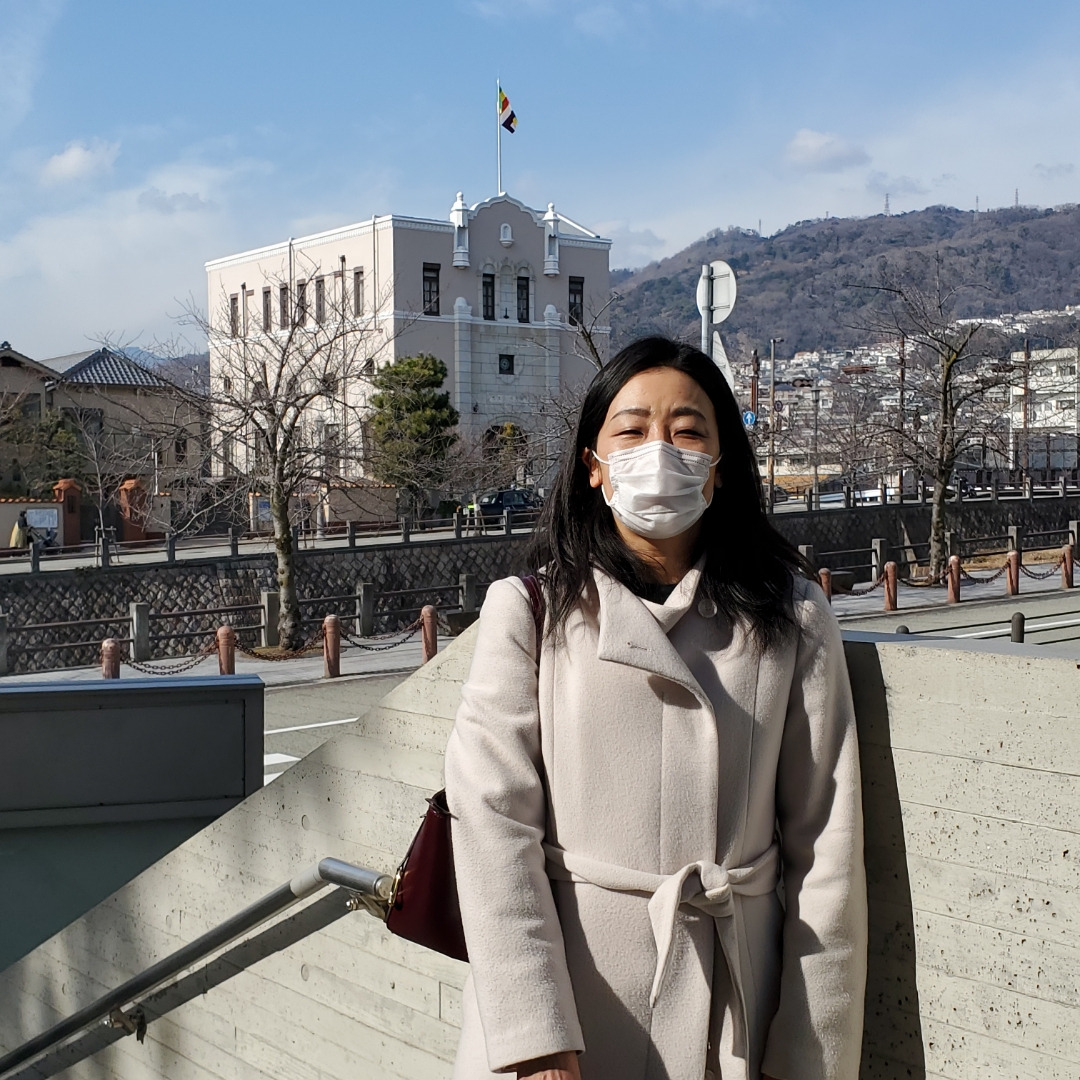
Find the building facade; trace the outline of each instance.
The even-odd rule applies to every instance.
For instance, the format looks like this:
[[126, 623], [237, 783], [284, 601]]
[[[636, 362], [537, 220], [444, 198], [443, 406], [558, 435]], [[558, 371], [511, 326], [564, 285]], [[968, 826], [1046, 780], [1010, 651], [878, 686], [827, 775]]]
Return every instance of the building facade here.
[[[220, 386], [239, 340], [256, 352], [260, 344], [306, 333], [312, 342], [337, 335], [341, 382], [330, 399], [310, 402], [313, 423], [326, 431], [344, 473], [363, 476], [364, 407], [371, 393], [370, 377], [377, 368], [405, 355], [432, 354], [447, 365], [446, 389], [459, 415], [463, 446], [481, 445], [486, 434], [507, 428], [537, 434], [540, 406], [590, 378], [595, 369], [583, 347], [583, 323], [603, 355], [610, 334], [604, 316], [609, 296], [609, 241], [549, 207], [538, 212], [504, 193], [469, 207], [459, 193], [446, 221], [389, 215], [207, 262], [212, 386]], [[220, 457], [247, 471], [253, 463], [237, 459], [244, 451], [229, 444]]]

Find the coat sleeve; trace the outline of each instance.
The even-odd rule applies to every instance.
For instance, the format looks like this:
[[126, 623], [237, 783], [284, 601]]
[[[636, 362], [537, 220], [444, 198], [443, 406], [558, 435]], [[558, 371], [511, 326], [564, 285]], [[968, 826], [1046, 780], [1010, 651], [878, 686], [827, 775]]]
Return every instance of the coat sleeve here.
[[840, 630], [823, 594], [816, 584], [797, 582], [795, 602], [800, 630], [795, 667], [778, 764], [776, 803], [781, 842], [785, 902], [780, 1003], [770, 1028], [762, 1072], [779, 1080], [858, 1080], [860, 1062], [866, 969], [867, 920], [859, 762], [854, 710]]
[[582, 1051], [584, 1047], [565, 956], [562, 932], [545, 866], [542, 844], [545, 833], [546, 803], [540, 745], [536, 633], [529, 601], [511, 578], [491, 584], [482, 608], [473, 661], [446, 753], [445, 769], [459, 897], [474, 986], [491, 1070], [501, 1072], [522, 1061], [562, 1051]]

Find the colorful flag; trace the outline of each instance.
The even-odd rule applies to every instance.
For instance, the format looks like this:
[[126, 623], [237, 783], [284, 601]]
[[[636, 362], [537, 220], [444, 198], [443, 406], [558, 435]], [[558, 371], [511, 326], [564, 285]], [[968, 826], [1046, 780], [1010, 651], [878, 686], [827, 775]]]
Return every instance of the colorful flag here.
[[499, 122], [506, 130], [511, 133], [515, 131], [517, 124], [517, 120], [516, 115], [511, 108], [509, 99], [500, 87], [498, 94]]

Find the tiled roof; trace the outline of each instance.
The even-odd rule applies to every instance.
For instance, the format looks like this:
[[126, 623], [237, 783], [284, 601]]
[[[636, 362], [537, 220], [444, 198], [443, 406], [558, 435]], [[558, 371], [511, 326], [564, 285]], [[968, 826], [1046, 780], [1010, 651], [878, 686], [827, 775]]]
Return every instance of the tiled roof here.
[[164, 388], [167, 384], [148, 369], [121, 354], [103, 348], [94, 351], [71, 354], [44, 360], [39, 362], [54, 371], [64, 382], [90, 385]]

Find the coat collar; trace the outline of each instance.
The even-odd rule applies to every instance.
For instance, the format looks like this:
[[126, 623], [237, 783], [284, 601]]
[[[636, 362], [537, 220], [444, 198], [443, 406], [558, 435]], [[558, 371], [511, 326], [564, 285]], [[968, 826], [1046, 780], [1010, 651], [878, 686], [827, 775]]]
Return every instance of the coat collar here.
[[653, 673], [685, 687], [692, 692], [707, 709], [712, 709], [708, 698], [667, 635], [692, 605], [700, 581], [702, 561], [687, 573], [664, 605], [651, 604], [638, 597], [614, 578], [598, 568], [592, 568], [599, 602], [598, 657]]

